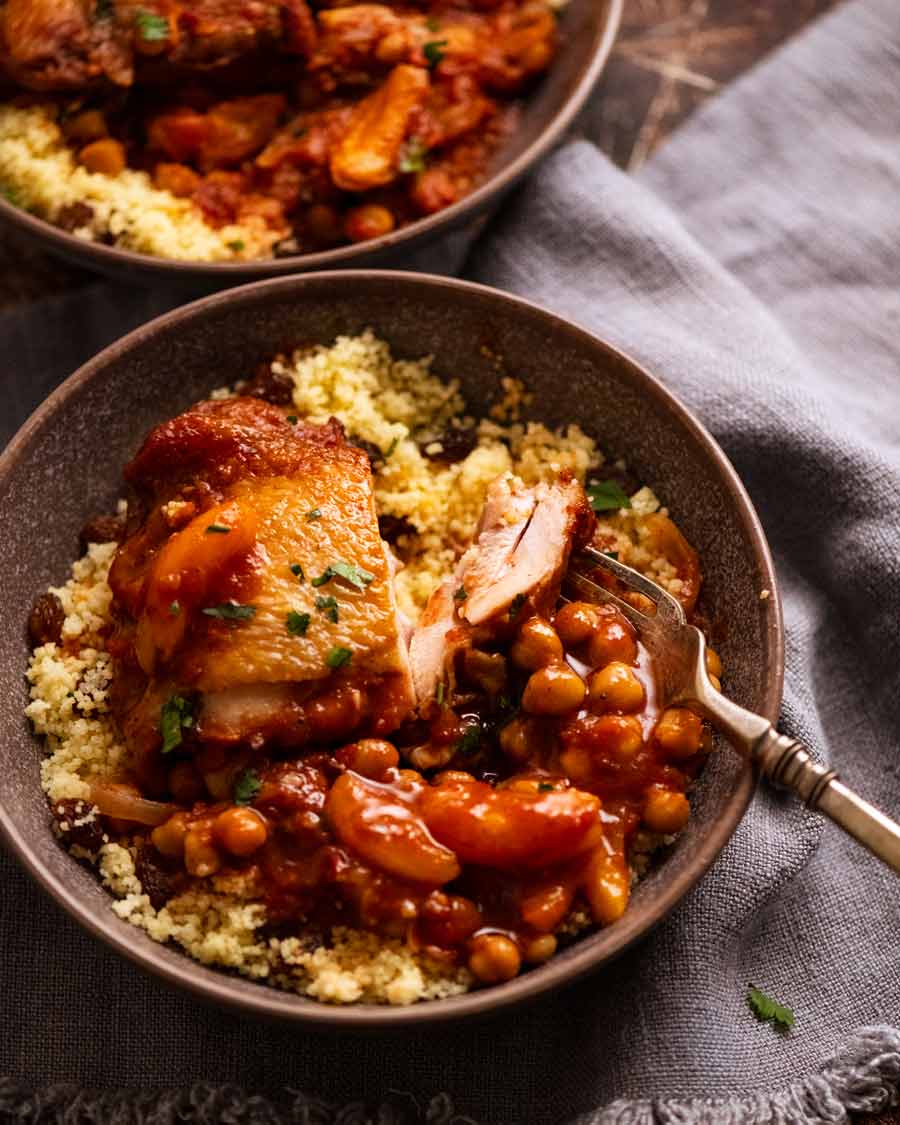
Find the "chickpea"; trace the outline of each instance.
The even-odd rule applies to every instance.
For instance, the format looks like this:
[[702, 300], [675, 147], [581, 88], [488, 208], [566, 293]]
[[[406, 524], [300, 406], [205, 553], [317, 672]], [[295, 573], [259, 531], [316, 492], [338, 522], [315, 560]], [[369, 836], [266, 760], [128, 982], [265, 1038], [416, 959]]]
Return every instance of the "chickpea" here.
[[188, 830], [187, 813], [181, 812], [175, 814], [151, 831], [151, 842], [162, 855], [172, 858], [180, 858], [184, 855], [185, 841]]
[[347, 211], [344, 222], [344, 232], [351, 241], [358, 242], [376, 238], [390, 233], [395, 228], [395, 219], [391, 211], [382, 205], [374, 204], [365, 204]]
[[588, 644], [588, 660], [593, 667], [604, 666], [613, 661], [634, 665], [637, 658], [637, 647], [634, 631], [629, 622], [617, 612], [600, 615], [597, 626]]
[[597, 749], [601, 758], [606, 755], [624, 763], [630, 761], [639, 751], [643, 743], [643, 729], [638, 718], [632, 715], [606, 714], [598, 719], [591, 730], [591, 749]]
[[555, 629], [543, 618], [536, 616], [530, 618], [519, 628], [517, 637], [510, 650], [511, 659], [517, 667], [530, 671], [535, 671], [550, 664], [559, 663], [563, 660], [563, 645]]
[[594, 921], [600, 925], [608, 925], [622, 916], [627, 906], [630, 892], [630, 876], [623, 854], [616, 851], [610, 852], [604, 847], [593, 852], [587, 865], [582, 890], [589, 904]]
[[489, 933], [477, 935], [471, 942], [468, 966], [474, 976], [482, 983], [490, 984], [508, 981], [517, 975], [521, 966], [521, 956], [515, 942], [502, 934]]
[[203, 796], [205, 789], [203, 779], [193, 763], [189, 761], [183, 761], [176, 764], [169, 773], [168, 784], [171, 794], [178, 803], [188, 805], [198, 800]]
[[556, 614], [554, 623], [556, 630], [564, 645], [571, 648], [583, 643], [591, 637], [596, 626], [598, 616], [596, 610], [591, 604], [577, 601], [568, 603], [561, 607]]
[[202, 824], [196, 824], [187, 831], [184, 842], [184, 856], [186, 869], [190, 875], [203, 878], [213, 874], [221, 867], [221, 856], [211, 840], [209, 826]]
[[258, 812], [247, 807], [235, 806], [219, 814], [214, 823], [213, 830], [216, 839], [227, 851], [236, 856], [245, 857], [252, 854], [265, 844], [268, 834], [265, 822]]
[[721, 679], [723, 669], [721, 660], [718, 654], [714, 649], [707, 647], [705, 654], [705, 663], [707, 672], [710, 677]]
[[649, 617], [653, 617], [656, 613], [656, 605], [650, 598], [645, 595], [635, 591], [628, 591], [622, 594], [622, 599], [635, 609]]
[[721, 683], [718, 677], [709, 673], [708, 678], [711, 685], [717, 692], [722, 692]]
[[545, 715], [562, 715], [577, 708], [584, 699], [586, 688], [580, 676], [565, 664], [561, 663], [542, 668], [532, 673], [527, 682], [522, 697], [522, 707], [527, 713]]
[[336, 760], [349, 769], [374, 780], [381, 780], [388, 769], [396, 768], [399, 764], [399, 753], [392, 744], [382, 739], [368, 738], [352, 743], [340, 748], [335, 755]]
[[126, 165], [125, 149], [121, 142], [111, 138], [102, 138], [86, 145], [78, 152], [78, 160], [89, 172], [102, 174], [110, 176], [116, 176], [124, 170]]
[[590, 703], [595, 711], [611, 710], [625, 712], [638, 712], [645, 704], [645, 693], [643, 685], [630, 666], [618, 661], [614, 661], [592, 673], [588, 680], [588, 692]]
[[678, 759], [691, 757], [701, 749], [703, 732], [702, 721], [699, 715], [685, 707], [670, 707], [663, 714], [657, 723], [654, 733], [654, 738], [659, 746], [668, 756]]
[[307, 705], [306, 716], [314, 740], [326, 741], [348, 736], [358, 725], [363, 713], [363, 701], [362, 692], [358, 689], [346, 685], [337, 690], [322, 694]]
[[690, 804], [684, 794], [674, 790], [665, 789], [661, 786], [652, 786], [646, 796], [643, 814], [643, 822], [652, 831], [667, 834], [678, 832], [684, 827], [690, 816]]
[[83, 144], [105, 137], [108, 133], [105, 117], [101, 111], [95, 110], [85, 110], [69, 118], [60, 125], [66, 141]]
[[548, 960], [555, 954], [558, 943], [556, 937], [552, 934], [544, 934], [528, 940], [525, 945], [523, 955], [525, 961], [534, 964], [539, 964]]
[[529, 760], [536, 749], [534, 733], [532, 725], [528, 719], [518, 715], [501, 728], [499, 735], [500, 748], [506, 756], [519, 763], [523, 763]]
[[306, 224], [309, 234], [317, 244], [326, 245], [332, 245], [341, 241], [342, 235], [341, 217], [335, 208], [329, 205], [319, 203], [310, 207], [306, 214]]

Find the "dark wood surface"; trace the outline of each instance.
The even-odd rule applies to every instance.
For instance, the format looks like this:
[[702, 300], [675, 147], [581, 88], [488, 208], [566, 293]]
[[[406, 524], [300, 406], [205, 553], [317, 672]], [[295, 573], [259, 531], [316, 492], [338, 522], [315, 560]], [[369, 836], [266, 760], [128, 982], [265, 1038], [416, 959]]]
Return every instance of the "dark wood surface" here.
[[[620, 165], [632, 171], [639, 167], [692, 112], [758, 60], [839, 0], [628, 0], [620, 36], [594, 102], [591, 125], [605, 151]], [[93, 275], [64, 265], [22, 244], [14, 237], [0, 236], [0, 309], [46, 295], [86, 284]], [[855, 1117], [859, 1125], [900, 1125], [900, 1109], [873, 1116]]]

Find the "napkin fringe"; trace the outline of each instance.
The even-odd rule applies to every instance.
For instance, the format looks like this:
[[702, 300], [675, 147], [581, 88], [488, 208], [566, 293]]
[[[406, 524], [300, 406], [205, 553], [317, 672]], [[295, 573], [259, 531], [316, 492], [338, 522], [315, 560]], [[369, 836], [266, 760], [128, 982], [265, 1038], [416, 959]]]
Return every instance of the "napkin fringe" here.
[[[376, 1105], [356, 1101], [341, 1106], [286, 1088], [279, 1103], [248, 1093], [238, 1087], [203, 1084], [160, 1092], [84, 1090], [73, 1084], [57, 1084], [33, 1091], [8, 1078], [0, 1080], [0, 1122], [16, 1125], [284, 1125], [475, 1125], [472, 1119], [456, 1114], [451, 1097], [440, 1093], [424, 1103], [407, 1093], [393, 1091], [390, 1099]], [[618, 1100], [601, 1111], [578, 1118], [581, 1125], [845, 1125], [851, 1113], [875, 1113], [900, 1101], [900, 1029], [884, 1025], [859, 1029], [825, 1065], [822, 1072], [770, 1093], [724, 1099], [694, 1099]]]
[[900, 1102], [900, 1029], [888, 1026], [873, 1026], [857, 1030], [837, 1053], [827, 1061], [821, 1073], [793, 1082], [786, 1088], [761, 1094], [723, 1099], [692, 1099], [618, 1100], [602, 1110], [579, 1118], [578, 1125], [848, 1125], [851, 1113], [875, 1113]]

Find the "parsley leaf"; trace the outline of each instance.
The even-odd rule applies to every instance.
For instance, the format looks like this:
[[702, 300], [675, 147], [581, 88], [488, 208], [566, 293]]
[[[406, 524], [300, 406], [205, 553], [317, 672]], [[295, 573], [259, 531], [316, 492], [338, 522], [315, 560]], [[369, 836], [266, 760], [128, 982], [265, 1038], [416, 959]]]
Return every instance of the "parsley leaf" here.
[[454, 592], [453, 596], [455, 601], [460, 602], [464, 602], [468, 596], [467, 592], [463, 586], [461, 586]]
[[537, 786], [538, 792], [547, 792], [554, 791], [555, 787], [552, 783], [542, 782]]
[[135, 16], [135, 21], [141, 37], [145, 42], [160, 42], [166, 40], [169, 35], [169, 24], [166, 18], [143, 9], [138, 9]]
[[758, 1020], [765, 1022], [769, 1022], [779, 1030], [788, 1032], [794, 1025], [795, 1019], [793, 1011], [789, 1008], [781, 1004], [751, 984], [748, 985], [747, 1002], [751, 1010]]
[[326, 663], [330, 669], [338, 669], [350, 662], [352, 655], [352, 651], [346, 647], [340, 646], [334, 646], [328, 653], [326, 657]]
[[631, 507], [631, 500], [615, 480], [593, 482], [587, 486], [586, 491], [591, 506], [595, 512], [612, 511]]
[[255, 771], [247, 768], [236, 779], [233, 792], [233, 799], [236, 805], [247, 805], [251, 803], [262, 787], [262, 783]]
[[307, 522], [309, 522], [320, 519], [322, 515], [321, 509], [317, 507], [317, 508], [312, 509], [306, 513], [306, 517]]
[[180, 616], [181, 611], [181, 607], [179, 601], [175, 600], [170, 603], [169, 608], [169, 614], [174, 617]]
[[291, 414], [286, 416], [286, 419], [289, 424], [293, 426], [297, 425], [299, 420], [298, 415]]
[[193, 726], [193, 705], [190, 700], [178, 695], [172, 695], [161, 709], [160, 716], [159, 731], [162, 736], [162, 753], [167, 754], [183, 743], [183, 730]]
[[462, 736], [456, 743], [454, 747], [455, 752], [465, 756], [473, 754], [480, 748], [482, 737], [482, 730], [480, 722], [468, 726], [465, 732]]
[[292, 611], [287, 612], [286, 621], [286, 627], [289, 634], [297, 636], [305, 636], [311, 619], [311, 614], [304, 612]]
[[202, 613], [210, 617], [224, 620], [233, 621], [249, 620], [255, 615], [256, 607], [252, 605], [243, 605], [232, 601], [214, 606], [203, 608]]
[[232, 529], [226, 525], [218, 524], [211, 524], [205, 528], [205, 534], [228, 534]]
[[230, 241], [226, 244], [228, 249], [235, 253], [241, 253], [245, 248], [245, 242], [240, 239]]
[[315, 608], [323, 612], [332, 622], [337, 623], [339, 619], [339, 613], [338, 604], [336, 598], [332, 596], [317, 596], [315, 603]]
[[447, 46], [448, 42], [445, 38], [444, 40], [435, 40], [425, 43], [423, 47], [423, 54], [431, 69], [435, 68], [440, 63], [444, 56], [443, 48]]
[[375, 579], [373, 574], [354, 565], [340, 560], [327, 566], [321, 575], [311, 580], [312, 586], [319, 587], [326, 584], [334, 578], [341, 578], [358, 590], [362, 590]]
[[419, 138], [412, 137], [406, 144], [399, 157], [398, 168], [401, 173], [416, 173], [424, 170], [426, 166], [426, 157], [428, 149]]
[[384, 451], [383, 456], [386, 459], [392, 455], [396, 449], [399, 442], [399, 437], [394, 437], [386, 451]]
[[445, 695], [445, 685], [442, 680], [437, 686], [436, 695], [436, 701], [439, 706], [443, 706]]
[[298, 563], [289, 565], [289, 569], [294, 576], [298, 577], [302, 583], [305, 579], [305, 574], [302, 565]]
[[511, 622], [516, 620], [526, 600], [526, 597], [524, 593], [518, 593], [512, 600], [509, 610], [509, 618]]
[[619, 556], [619, 552], [615, 551], [605, 551], [607, 552], [602, 552], [605, 556], [616, 561], [618, 560]]

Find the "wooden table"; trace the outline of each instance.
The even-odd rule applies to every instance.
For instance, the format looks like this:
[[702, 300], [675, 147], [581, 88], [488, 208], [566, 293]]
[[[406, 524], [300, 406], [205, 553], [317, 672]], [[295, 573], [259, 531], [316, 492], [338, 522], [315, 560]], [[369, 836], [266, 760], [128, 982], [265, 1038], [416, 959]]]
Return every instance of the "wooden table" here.
[[[835, 5], [839, 0], [627, 0], [622, 30], [596, 97], [593, 125], [604, 149], [622, 168], [635, 170], [697, 107], [816, 16]], [[18, 239], [0, 236], [0, 308], [88, 283], [93, 275], [62, 264], [22, 244]], [[856, 1119], [866, 1125], [899, 1125], [900, 1110]]]

